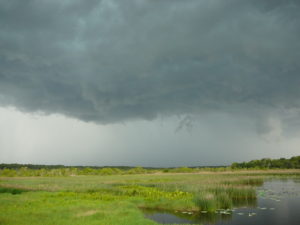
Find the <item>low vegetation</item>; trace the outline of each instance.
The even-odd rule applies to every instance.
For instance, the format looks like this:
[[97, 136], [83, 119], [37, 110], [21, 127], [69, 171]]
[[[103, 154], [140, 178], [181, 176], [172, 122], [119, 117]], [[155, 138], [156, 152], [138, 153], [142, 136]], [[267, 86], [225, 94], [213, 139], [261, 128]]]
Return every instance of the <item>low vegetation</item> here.
[[201, 211], [213, 212], [222, 209], [229, 209], [238, 205], [245, 205], [256, 200], [256, 187], [263, 184], [265, 178], [278, 174], [290, 174], [294, 176], [300, 176], [300, 171], [295, 170], [291, 171], [273, 171], [269, 174], [253, 171], [226, 171], [218, 172], [176, 173], [171, 174], [162, 172], [151, 174], [139, 174], [103, 175], [82, 175], [49, 177], [45, 176], [25, 177], [0, 177], [0, 224], [33, 224], [54, 224], [58, 225], [77, 224], [101, 224], [105, 225], [116, 224], [141, 224], [151, 225], [158, 224], [144, 217], [143, 210], [162, 210], [172, 212], [182, 212], [197, 213]]
[[[256, 187], [262, 185], [265, 179], [276, 176], [293, 176], [300, 177], [300, 169], [281, 169], [277, 168], [270, 170], [276, 161], [263, 159], [254, 163], [234, 164], [230, 167], [206, 168], [186, 168], [188, 167], [160, 169], [136, 167], [135, 168], [123, 167], [102, 168], [92, 167], [41, 166], [10, 164], [0, 164], [0, 224], [10, 225], [15, 224], [21, 225], [30, 224], [34, 225], [41, 224], [45, 225], [50, 224], [62, 225], [75, 224], [89, 224], [105, 225], [116, 224], [133, 225], [138, 224], [155, 225], [156, 223], [144, 217], [143, 210], [160, 210], [187, 215], [195, 215], [201, 212], [209, 214], [221, 210], [229, 210], [234, 207], [255, 204], [257, 195]], [[299, 156], [289, 159], [293, 168], [298, 168]]]
[[210, 167], [190, 167], [168, 168], [158, 168], [128, 167], [124, 166], [118, 167], [95, 167], [74, 166], [52, 165], [43, 165], [21, 164], [0, 164], [0, 176], [7, 177], [38, 177], [36, 176], [45, 177], [70, 176], [87, 175], [118, 175], [141, 174], [173, 173], [190, 173], [213, 172], [232, 172], [251, 169], [249, 170], [257, 169], [255, 170], [270, 169], [300, 169], [300, 156], [296, 156], [289, 159], [269, 159], [253, 160], [248, 162], [238, 163], [234, 163], [230, 166]]

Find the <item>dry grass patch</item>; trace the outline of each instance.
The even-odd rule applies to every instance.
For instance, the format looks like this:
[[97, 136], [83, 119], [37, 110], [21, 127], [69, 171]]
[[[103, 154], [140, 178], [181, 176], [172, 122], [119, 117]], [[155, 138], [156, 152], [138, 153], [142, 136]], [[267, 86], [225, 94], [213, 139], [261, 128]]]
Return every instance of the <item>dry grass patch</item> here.
[[78, 213], [76, 216], [77, 217], [81, 217], [90, 216], [100, 212], [100, 210], [89, 210], [87, 211]]

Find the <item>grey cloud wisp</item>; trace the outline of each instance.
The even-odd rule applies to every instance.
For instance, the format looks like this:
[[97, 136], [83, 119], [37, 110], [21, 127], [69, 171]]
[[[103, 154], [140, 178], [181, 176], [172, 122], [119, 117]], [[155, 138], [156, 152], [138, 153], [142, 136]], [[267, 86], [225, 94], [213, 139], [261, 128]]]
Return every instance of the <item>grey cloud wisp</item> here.
[[255, 116], [276, 111], [292, 111], [297, 118], [300, 107], [300, 41], [300, 2], [296, 0], [209, 0], [191, 0], [187, 1], [171, 0], [158, 1], [154, 0], [93, 0], [87, 1], [45, 0], [11, 1], [0, 0], [0, 104], [4, 106], [11, 105], [23, 110], [32, 112], [59, 113], [86, 121], [93, 121], [99, 123], [108, 123], [136, 119], [152, 119], [158, 116], [197, 114], [204, 112], [221, 111]]

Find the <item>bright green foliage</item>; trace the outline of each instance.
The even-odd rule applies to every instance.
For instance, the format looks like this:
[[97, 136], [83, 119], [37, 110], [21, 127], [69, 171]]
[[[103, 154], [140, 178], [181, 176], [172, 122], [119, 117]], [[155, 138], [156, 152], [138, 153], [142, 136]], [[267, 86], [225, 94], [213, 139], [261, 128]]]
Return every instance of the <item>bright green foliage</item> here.
[[159, 190], [158, 188], [152, 187], [148, 187], [135, 185], [133, 186], [121, 186], [120, 189], [122, 190], [123, 194], [131, 196], [137, 196], [142, 197], [147, 200], [157, 200], [163, 198], [170, 200], [173, 200], [187, 198], [192, 198], [193, 195], [191, 193], [185, 192], [178, 190], [171, 192]]
[[2, 194], [0, 200], [0, 224], [11, 225], [27, 225], [29, 224], [36, 225], [40, 224], [45, 225], [108, 225], [122, 224], [123, 225], [139, 225], [143, 224], [154, 225], [157, 223], [144, 218], [142, 212], [138, 210], [134, 204], [127, 201], [104, 201], [85, 198], [79, 198], [75, 195], [68, 195], [54, 194], [42, 192], [35, 192], [18, 195]]
[[[158, 174], [113, 175], [110, 168], [85, 170], [89, 173], [99, 172], [112, 175], [85, 175], [46, 177], [50, 170], [52, 172], [71, 173], [67, 170], [55, 169], [48, 170], [43, 168], [45, 177], [0, 177], [0, 224], [7, 225], [17, 224], [23, 225], [27, 224], [34, 225], [42, 224], [47, 225], [61, 225], [78, 224], [89, 225], [98, 224], [108, 225], [112, 224], [129, 225], [153, 225], [157, 223], [144, 218], [141, 209], [156, 209], [170, 211], [195, 211], [204, 210], [213, 212], [218, 209], [226, 209], [256, 199], [255, 186], [262, 184], [264, 177], [258, 177], [258, 173], [226, 173], [222, 172], [218, 173], [207, 172], [198, 174], [188, 173], [168, 174], [164, 173]], [[30, 169], [23, 168], [22, 173], [31, 173]]]
[[0, 175], [6, 177], [12, 177], [17, 176], [17, 172], [13, 169], [2, 169], [4, 170], [0, 170]]

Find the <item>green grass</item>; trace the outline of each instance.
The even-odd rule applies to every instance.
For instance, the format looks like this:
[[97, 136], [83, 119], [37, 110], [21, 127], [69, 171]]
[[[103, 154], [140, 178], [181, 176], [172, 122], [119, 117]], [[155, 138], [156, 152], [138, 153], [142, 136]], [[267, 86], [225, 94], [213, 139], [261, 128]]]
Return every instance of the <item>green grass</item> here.
[[225, 209], [255, 201], [256, 197], [255, 187], [262, 184], [264, 179], [270, 176], [261, 176], [248, 170], [247, 173], [211, 173], [189, 174], [166, 174], [91, 176], [53, 177], [0, 177], [0, 224], [7, 225], [17, 224], [21, 225], [25, 224], [36, 225], [40, 224], [47, 225], [73, 224], [88, 225], [99, 224], [108, 225], [112, 224], [131, 225], [139, 224], [144, 225], [155, 225], [155, 222], [145, 218], [141, 209], [165, 210], [170, 212], [191, 211], [197, 212], [203, 210], [212, 212], [218, 209]]
[[54, 225], [79, 224], [77, 225], [88, 224], [129, 224], [157, 224], [153, 222], [146, 220], [134, 204], [123, 200], [100, 200], [91, 196], [87, 196], [64, 194], [59, 193], [55, 194], [46, 192], [37, 192], [35, 193], [28, 193], [14, 196], [6, 194], [1, 195], [1, 200], [0, 209], [1, 213], [0, 220], [1, 224], [23, 225], [33, 224]]
[[4, 187], [0, 187], [0, 193], [9, 193], [14, 195], [16, 194], [20, 194], [27, 191], [28, 190], [24, 190], [15, 188]]

